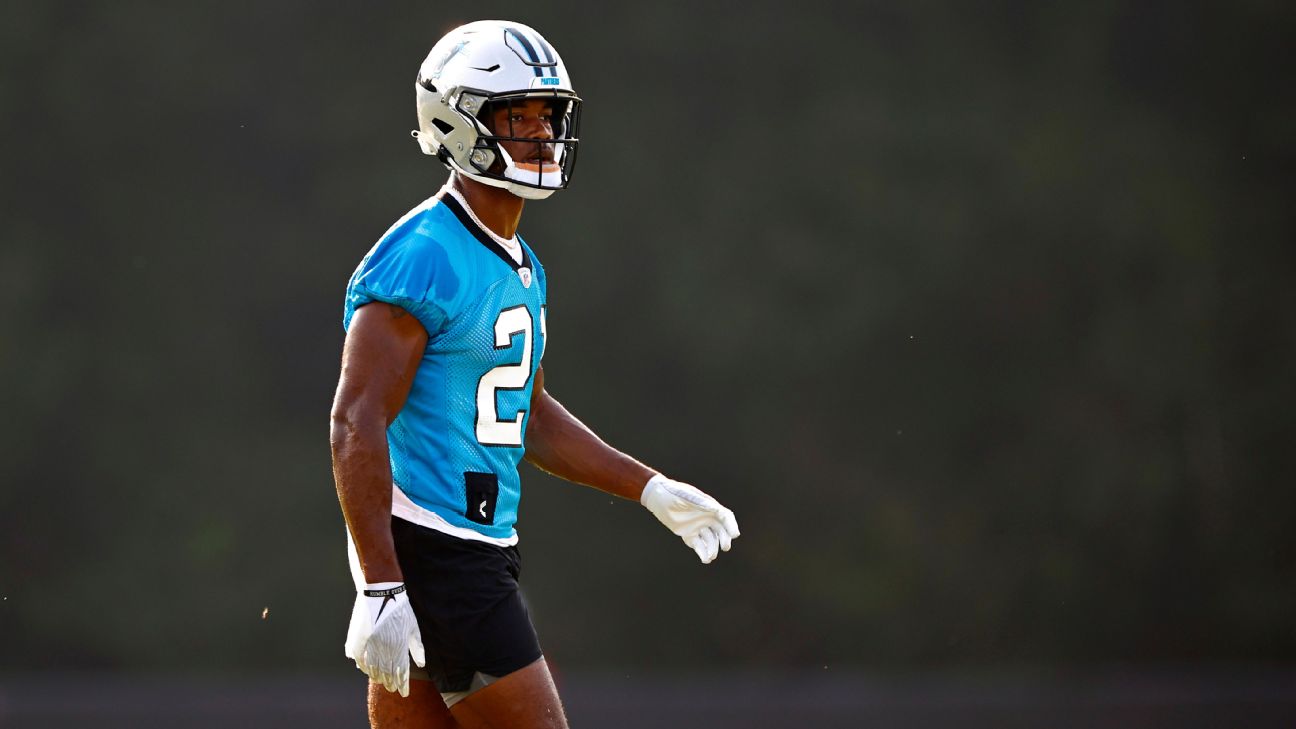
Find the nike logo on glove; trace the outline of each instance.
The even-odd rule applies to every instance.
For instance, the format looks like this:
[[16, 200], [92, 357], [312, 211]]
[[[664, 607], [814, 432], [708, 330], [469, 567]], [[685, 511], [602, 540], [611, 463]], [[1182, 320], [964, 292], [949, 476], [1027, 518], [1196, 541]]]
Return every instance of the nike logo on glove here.
[[381, 616], [383, 611], [388, 603], [394, 601], [398, 595], [406, 591], [406, 587], [403, 583], [395, 587], [387, 589], [371, 590], [367, 589], [363, 590], [364, 597], [383, 597], [384, 599], [374, 620], [375, 624]]

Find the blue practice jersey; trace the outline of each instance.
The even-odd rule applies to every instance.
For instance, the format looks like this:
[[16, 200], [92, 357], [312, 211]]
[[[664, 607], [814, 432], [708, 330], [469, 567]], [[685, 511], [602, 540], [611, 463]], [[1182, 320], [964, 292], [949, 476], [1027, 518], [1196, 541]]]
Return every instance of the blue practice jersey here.
[[519, 472], [533, 383], [545, 346], [546, 279], [543, 269], [519, 236], [522, 258], [520, 264], [480, 226], [458, 197], [447, 191], [409, 212], [372, 247], [348, 282], [343, 327], [349, 327], [356, 308], [373, 301], [385, 302], [404, 308], [424, 325], [429, 338], [405, 405], [387, 431], [394, 485], [393, 510], [397, 515], [461, 537], [503, 543], [516, 542], [515, 524], [520, 496]]

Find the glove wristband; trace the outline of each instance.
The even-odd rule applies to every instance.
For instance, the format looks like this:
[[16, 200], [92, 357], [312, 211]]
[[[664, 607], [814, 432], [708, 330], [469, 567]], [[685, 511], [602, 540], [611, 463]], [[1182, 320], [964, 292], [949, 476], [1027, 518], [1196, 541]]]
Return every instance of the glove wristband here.
[[395, 587], [382, 589], [365, 589], [362, 591], [364, 596], [369, 597], [393, 597], [406, 591], [406, 585], [403, 583]]
[[643, 506], [648, 507], [648, 499], [652, 491], [663, 486], [669, 479], [660, 473], [656, 473], [647, 481], [641, 493], [640, 502]]

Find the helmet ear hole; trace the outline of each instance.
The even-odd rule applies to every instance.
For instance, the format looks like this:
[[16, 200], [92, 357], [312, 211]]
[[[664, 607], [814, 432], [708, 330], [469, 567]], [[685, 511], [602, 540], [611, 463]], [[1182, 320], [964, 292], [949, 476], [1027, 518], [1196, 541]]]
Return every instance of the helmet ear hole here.
[[432, 119], [432, 123], [444, 136], [449, 134], [455, 129], [452, 125], [439, 118]]

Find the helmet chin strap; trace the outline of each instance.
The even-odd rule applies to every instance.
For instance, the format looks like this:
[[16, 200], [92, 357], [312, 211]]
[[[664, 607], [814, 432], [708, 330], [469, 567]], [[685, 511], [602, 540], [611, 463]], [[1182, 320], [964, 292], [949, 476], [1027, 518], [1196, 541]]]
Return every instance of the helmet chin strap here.
[[[467, 170], [455, 162], [456, 171], [487, 186], [505, 189], [518, 197], [529, 200], [537, 200], [546, 199], [562, 186], [562, 168], [556, 163], [548, 163], [539, 168], [539, 180], [535, 170], [522, 169], [514, 162], [506, 150], [500, 147], [498, 153], [504, 165], [503, 179], [487, 177], [473, 171]], [[537, 183], [545, 187], [535, 187], [529, 184], [518, 183]]]
[[[557, 189], [538, 188], [516, 183], [511, 180], [507, 180], [485, 177], [463, 169], [456, 164], [454, 172], [487, 186], [503, 189], [521, 198], [529, 200], [539, 200], [546, 199], [554, 193]], [[544, 173], [548, 175], [561, 173]]]
[[[542, 185], [542, 188], [530, 187], [523, 184], [509, 185], [509, 189], [520, 196], [530, 199], [542, 199], [530, 194], [526, 194], [517, 191], [517, 187], [534, 193], [543, 193], [542, 197], [546, 197], [561, 186], [561, 169], [552, 164], [553, 170], [545, 170], [541, 167], [538, 173], [538, 184]], [[508, 165], [505, 169], [504, 176], [517, 183], [537, 183], [537, 171], [521, 169], [513, 165]]]
[[507, 189], [513, 194], [524, 199], [531, 200], [540, 200], [545, 199], [552, 195], [555, 190], [538, 188], [523, 185], [513, 184], [508, 184]]

